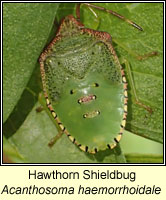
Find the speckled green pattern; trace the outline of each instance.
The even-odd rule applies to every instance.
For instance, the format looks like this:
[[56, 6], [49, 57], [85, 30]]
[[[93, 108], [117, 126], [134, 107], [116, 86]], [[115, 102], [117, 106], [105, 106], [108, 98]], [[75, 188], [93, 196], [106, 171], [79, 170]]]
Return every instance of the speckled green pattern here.
[[[69, 78], [73, 77], [77, 79], [83, 79], [87, 73], [92, 73], [96, 71], [103, 74], [106, 78], [113, 82], [119, 82], [120, 78], [120, 71], [115, 64], [113, 59], [113, 55], [111, 55], [106, 45], [102, 42], [90, 37], [84, 36], [85, 43], [81, 45], [77, 45], [76, 41], [80, 44], [79, 40], [82, 40], [82, 37], [65, 38], [60, 42], [64, 48], [64, 51], [53, 50], [51, 55], [46, 59], [45, 66], [46, 75], [49, 93], [53, 101], [57, 99], [64, 88], [63, 89], [63, 85]], [[57, 46], [59, 49], [60, 44], [56, 44], [54, 48], [55, 50]], [[71, 40], [69, 45], [68, 39]]]

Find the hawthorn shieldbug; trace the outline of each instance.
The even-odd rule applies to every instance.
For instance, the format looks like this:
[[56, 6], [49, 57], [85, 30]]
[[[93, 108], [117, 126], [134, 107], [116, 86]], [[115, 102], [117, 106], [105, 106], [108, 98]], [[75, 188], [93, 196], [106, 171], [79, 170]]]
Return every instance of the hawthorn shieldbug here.
[[[127, 114], [127, 104], [128, 100], [127, 85], [125, 74], [112, 45], [111, 40], [111, 36], [106, 32], [97, 31], [85, 27], [80, 21], [80, 4], [78, 4], [76, 10], [77, 19], [71, 15], [65, 17], [62, 21], [55, 37], [41, 55], [39, 59], [42, 80], [44, 95], [46, 99], [46, 103], [54, 118], [61, 129], [61, 133], [65, 133], [73, 143], [77, 145], [82, 150], [93, 154], [106, 149], [113, 149], [121, 139], [126, 122]], [[113, 11], [91, 4], [85, 3], [89, 7], [93, 7], [107, 12], [114, 15], [130, 24], [136, 28], [142, 31], [142, 28], [133, 22]]]

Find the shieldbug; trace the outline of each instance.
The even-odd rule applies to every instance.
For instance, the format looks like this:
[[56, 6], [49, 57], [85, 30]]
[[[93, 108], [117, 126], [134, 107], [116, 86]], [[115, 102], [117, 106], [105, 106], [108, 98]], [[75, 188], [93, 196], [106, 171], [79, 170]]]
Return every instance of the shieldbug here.
[[[55, 37], [41, 55], [39, 59], [44, 94], [46, 101], [48, 107], [61, 130], [61, 133], [65, 133], [73, 143], [77, 145], [82, 150], [93, 154], [108, 148], [113, 149], [121, 139], [126, 122], [127, 114], [127, 104], [128, 100], [127, 85], [125, 74], [112, 45], [111, 41], [111, 37], [108, 33], [85, 28], [83, 24], [80, 21], [80, 4], [78, 4], [76, 10], [77, 19], [71, 15], [65, 17], [62, 21]], [[88, 6], [105, 11], [125, 21], [141, 31], [143, 30], [140, 26], [115, 12], [89, 3], [83, 3]], [[135, 92], [136, 103], [142, 106], [150, 112], [151, 112], [150, 108], [139, 102]], [[146, 57], [157, 54], [154, 52], [143, 57]], [[51, 146], [54, 142], [54, 139], [50, 144]]]

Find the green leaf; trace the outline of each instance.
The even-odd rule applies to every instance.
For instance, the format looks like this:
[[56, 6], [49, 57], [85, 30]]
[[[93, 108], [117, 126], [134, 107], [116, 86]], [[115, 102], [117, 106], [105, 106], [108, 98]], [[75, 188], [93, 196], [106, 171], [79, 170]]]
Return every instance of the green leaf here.
[[57, 3], [3, 3], [3, 89], [4, 93], [3, 104], [3, 121], [4, 123], [16, 105], [18, 101], [30, 78], [36, 64], [38, 58], [48, 38], [48, 36], [52, 27], [58, 5]]
[[11, 162], [9, 163], [14, 162], [19, 163], [24, 162], [24, 160], [22, 156], [18, 153], [17, 148], [16, 150], [4, 136], [3, 139], [3, 144], [4, 152], [3, 152], [6, 157], [7, 162]]
[[161, 155], [157, 155], [141, 154], [126, 154], [125, 156], [128, 163], [163, 163], [163, 157]]

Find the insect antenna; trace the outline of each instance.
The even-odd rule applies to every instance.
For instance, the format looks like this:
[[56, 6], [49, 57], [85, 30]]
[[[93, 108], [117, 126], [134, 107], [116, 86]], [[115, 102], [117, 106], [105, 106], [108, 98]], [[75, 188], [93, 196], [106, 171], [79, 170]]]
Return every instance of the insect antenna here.
[[[107, 9], [103, 7], [97, 6], [93, 4], [87, 3], [82, 3], [85, 5], [89, 7], [95, 8], [99, 10], [101, 10], [108, 13], [113, 15], [126, 22], [136, 28], [141, 31], [143, 31], [143, 30], [139, 25], [132, 21], [128, 19], [123, 16], [112, 10]], [[79, 3], [77, 4], [76, 13], [77, 19], [80, 20], [80, 7], [81, 3]]]

